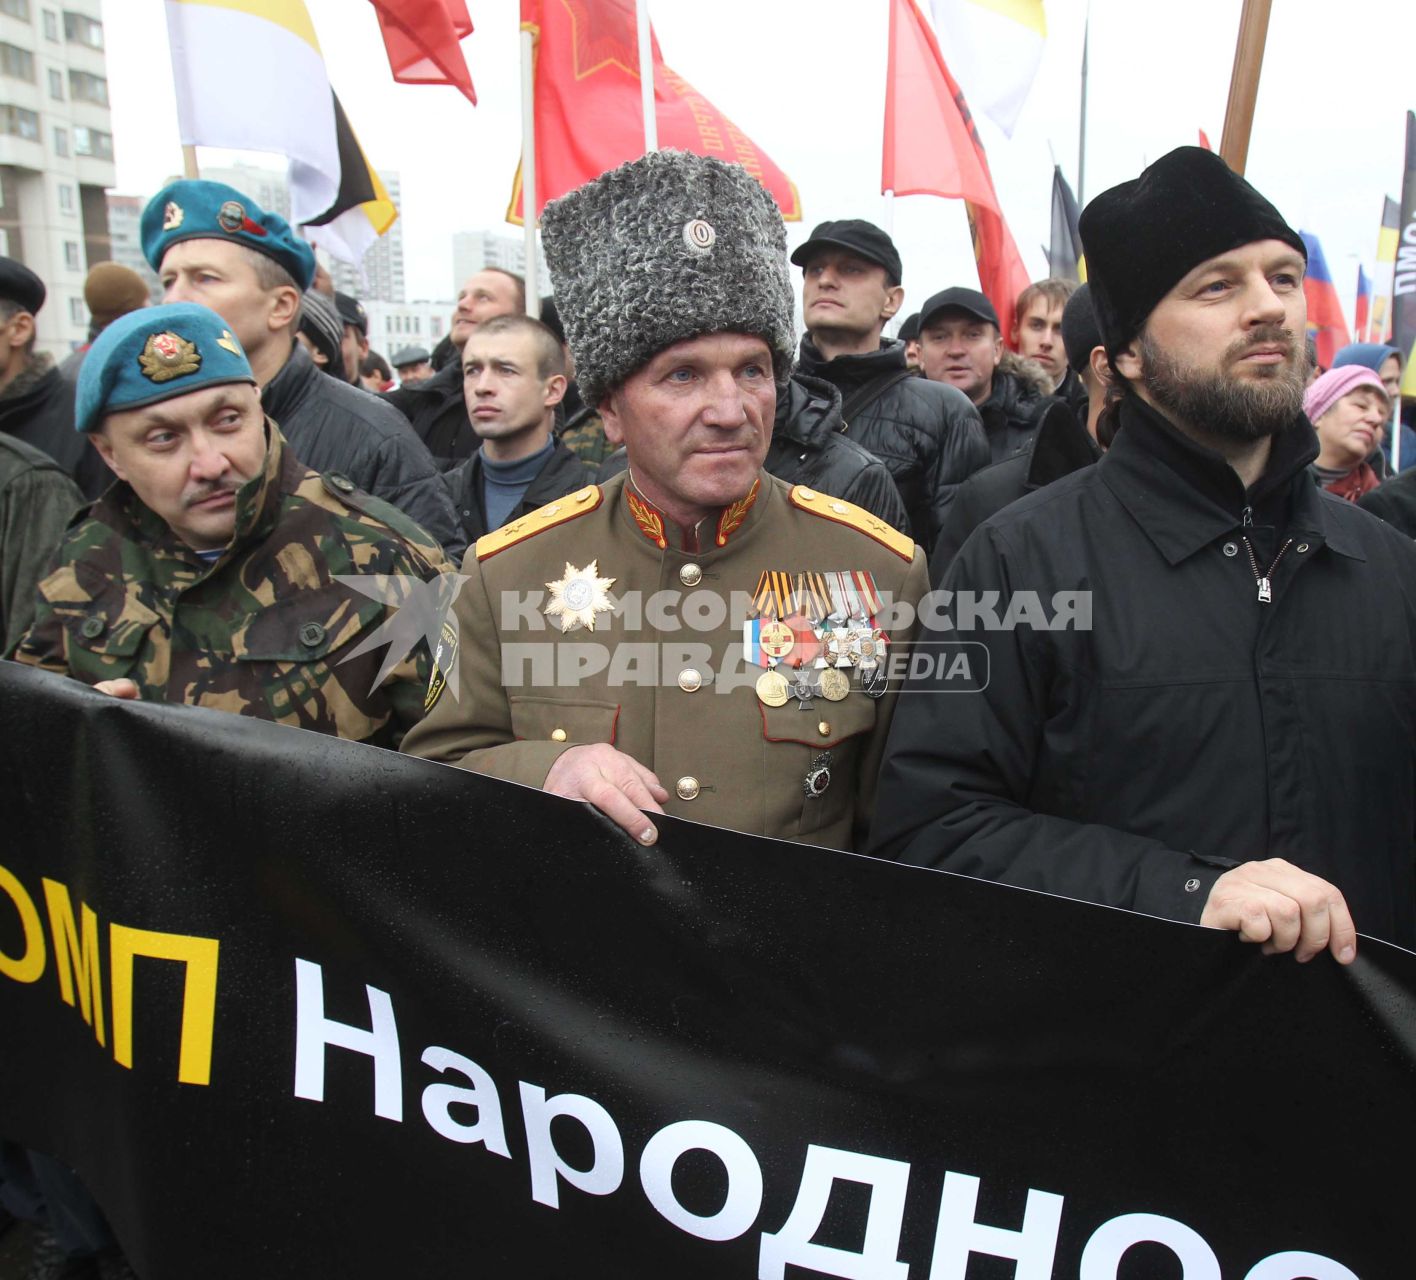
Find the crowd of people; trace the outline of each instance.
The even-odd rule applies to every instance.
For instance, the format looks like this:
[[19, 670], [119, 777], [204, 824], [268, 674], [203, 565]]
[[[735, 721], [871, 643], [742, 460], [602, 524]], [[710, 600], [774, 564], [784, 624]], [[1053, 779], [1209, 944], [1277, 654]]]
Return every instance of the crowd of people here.
[[[905, 267], [888, 233], [860, 218], [822, 222], [790, 256], [775, 203], [742, 167], [673, 151], [647, 154], [547, 206], [542, 235], [555, 293], [530, 317], [522, 278], [490, 268], [464, 282], [445, 342], [378, 355], [360, 302], [337, 291], [286, 221], [222, 183], [183, 179], [156, 195], [142, 216], [142, 246], [164, 289], [153, 307], [133, 272], [105, 263], [90, 275], [91, 341], [59, 366], [34, 347], [45, 285], [20, 262], [0, 258], [0, 631], [7, 656], [127, 699], [214, 708], [391, 748], [591, 803], [645, 846], [659, 840], [658, 814], [992, 879], [1234, 932], [1267, 951], [1351, 963], [1362, 931], [1416, 946], [1416, 467], [1416, 447], [1390, 462], [1404, 367], [1395, 347], [1359, 343], [1320, 371], [1305, 340], [1304, 241], [1264, 197], [1208, 151], [1183, 147], [1090, 202], [1081, 219], [1090, 283], [1042, 279], [1022, 293], [1007, 333], [990, 298], [967, 284], [938, 287], [902, 325]], [[35, 1276], [131, 1275], [73, 1171], [8, 1143], [0, 1151], [0, 1203], [46, 1223]], [[347, 661], [409, 596], [359, 595], [346, 576], [462, 581], [432, 648]]]

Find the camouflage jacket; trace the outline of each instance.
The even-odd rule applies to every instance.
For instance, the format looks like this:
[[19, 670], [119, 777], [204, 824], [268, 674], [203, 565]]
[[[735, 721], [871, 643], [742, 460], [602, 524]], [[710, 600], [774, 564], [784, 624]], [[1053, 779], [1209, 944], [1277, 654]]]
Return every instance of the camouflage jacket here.
[[390, 651], [391, 670], [383, 671], [381, 642], [368, 643], [392, 609], [336, 580], [336, 575], [388, 575], [428, 580], [449, 567], [438, 544], [402, 513], [341, 477], [306, 470], [268, 419], [269, 446], [262, 474], [247, 482], [238, 493], [235, 538], [218, 561], [207, 565], [121, 482], [69, 528], [53, 568], [40, 585], [36, 619], [14, 654], [16, 660], [86, 681], [131, 677], [144, 699], [211, 707], [351, 739], [393, 746], [421, 716], [430, 658], [421, 640], [412, 655]]

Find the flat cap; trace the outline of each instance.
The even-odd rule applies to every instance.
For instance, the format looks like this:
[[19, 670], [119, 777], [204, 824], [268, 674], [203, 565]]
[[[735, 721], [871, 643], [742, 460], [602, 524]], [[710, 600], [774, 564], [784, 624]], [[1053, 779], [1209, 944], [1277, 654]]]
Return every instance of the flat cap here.
[[8, 257], [0, 257], [0, 300], [12, 302], [32, 314], [38, 313], [46, 299], [46, 288], [39, 276], [23, 264]]
[[302, 291], [309, 288], [315, 272], [315, 256], [310, 246], [297, 236], [281, 215], [263, 210], [251, 198], [225, 184], [207, 180], [182, 179], [159, 191], [145, 208], [140, 225], [143, 254], [151, 266], [158, 271], [165, 253], [173, 244], [192, 239], [224, 239], [259, 252], [279, 263]]
[[1159, 158], [1137, 178], [1103, 192], [1087, 204], [1079, 223], [1096, 317], [1106, 350], [1113, 358], [1139, 334], [1153, 309], [1178, 282], [1200, 264], [1238, 247], [1263, 240], [1279, 240], [1293, 247], [1307, 261], [1307, 252], [1301, 237], [1262, 195], [1215, 154], [1199, 147], [1180, 147]]
[[429, 361], [431, 357], [428, 350], [420, 346], [407, 346], [396, 351], [390, 361], [393, 368], [398, 369]]
[[76, 430], [86, 433], [98, 428], [106, 414], [146, 406], [218, 384], [256, 381], [242, 347], [220, 316], [204, 306], [191, 303], [173, 303], [134, 311], [114, 321], [97, 337], [81, 366], [76, 394]]
[[884, 268], [892, 285], [899, 285], [902, 280], [902, 262], [892, 239], [884, 230], [869, 222], [858, 218], [824, 222], [813, 229], [811, 236], [792, 253], [790, 262], [804, 268], [821, 249], [832, 248], [843, 249]]
[[738, 333], [762, 337], [771, 351], [777, 384], [785, 387], [795, 353], [792, 289], [786, 255], [785, 227], [775, 203], [760, 183], [741, 166], [676, 150], [649, 152], [547, 205], [542, 218], [543, 242], [559, 312], [576, 364], [579, 388], [586, 403], [596, 407], [616, 387], [660, 352], [681, 341], [715, 333]]

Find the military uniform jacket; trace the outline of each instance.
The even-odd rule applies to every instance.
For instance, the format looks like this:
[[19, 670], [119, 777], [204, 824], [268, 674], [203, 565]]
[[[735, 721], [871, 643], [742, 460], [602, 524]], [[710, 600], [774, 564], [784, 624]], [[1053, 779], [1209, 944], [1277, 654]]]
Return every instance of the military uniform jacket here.
[[238, 492], [235, 537], [219, 561], [207, 565], [121, 482], [69, 529], [54, 568], [41, 584], [35, 621], [14, 655], [17, 660], [91, 683], [123, 677], [135, 680], [142, 699], [211, 707], [360, 741], [392, 746], [420, 715], [429, 666], [424, 644], [415, 656], [390, 654], [397, 664], [381, 675], [382, 645], [355, 657], [390, 612], [385, 604], [335, 580], [335, 575], [394, 575], [428, 579], [447, 566], [440, 548], [399, 510], [358, 490], [345, 477], [309, 472], [289, 450], [275, 425], [267, 420], [270, 443], [263, 472]]
[[[881, 520], [845, 503], [763, 474], [749, 497], [699, 526], [700, 549], [676, 546], [676, 527], [636, 495], [625, 474], [583, 489], [481, 540], [464, 562], [465, 583], [444, 629], [430, 694], [431, 711], [403, 744], [406, 752], [538, 787], [560, 754], [575, 744], [608, 743], [652, 769], [669, 792], [668, 813], [727, 828], [840, 848], [853, 848], [869, 823], [878, 768], [896, 694], [872, 700], [855, 682], [844, 700], [764, 706], [753, 687], [763, 670], [745, 659], [743, 626], [762, 572], [858, 571], [870, 574], [882, 597], [908, 606], [900, 626], [881, 621], [902, 656], [926, 579], [923, 552]], [[557, 595], [547, 587], [589, 567], [619, 608], [594, 614], [595, 626], [563, 631], [546, 616]], [[807, 798], [805, 782], [824, 757], [832, 779], [821, 795]]]

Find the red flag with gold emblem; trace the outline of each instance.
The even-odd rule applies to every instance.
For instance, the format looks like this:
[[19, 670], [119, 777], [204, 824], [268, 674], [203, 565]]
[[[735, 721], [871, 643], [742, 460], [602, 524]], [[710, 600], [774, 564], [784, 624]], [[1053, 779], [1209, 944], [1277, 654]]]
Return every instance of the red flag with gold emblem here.
[[[535, 35], [536, 210], [538, 215], [546, 203], [645, 152], [635, 0], [521, 0], [522, 27]], [[681, 150], [741, 164], [772, 194], [786, 220], [801, 219], [798, 192], [789, 179], [756, 144], [699, 92], [663, 62], [657, 40], [651, 33], [658, 143], [661, 148]], [[521, 172], [519, 166], [506, 219], [522, 223]]]

